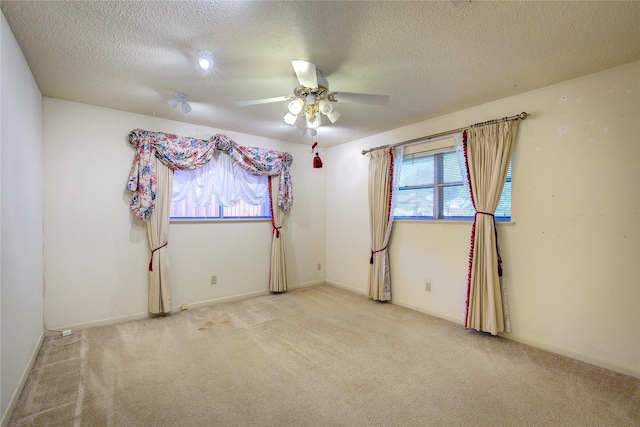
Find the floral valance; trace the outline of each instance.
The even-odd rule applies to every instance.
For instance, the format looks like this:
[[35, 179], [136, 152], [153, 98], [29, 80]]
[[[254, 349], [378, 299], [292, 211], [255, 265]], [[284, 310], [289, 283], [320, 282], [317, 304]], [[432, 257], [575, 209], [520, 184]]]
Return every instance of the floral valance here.
[[291, 154], [261, 148], [241, 146], [223, 134], [217, 134], [207, 140], [185, 137], [159, 132], [152, 132], [139, 129], [135, 129], [129, 133], [129, 141], [136, 149], [127, 186], [128, 190], [133, 192], [131, 203], [131, 208], [136, 216], [143, 220], [148, 219], [154, 207], [157, 181], [153, 164], [153, 155], [172, 170], [190, 170], [198, 168], [209, 162], [216, 150], [225, 152], [244, 169], [253, 174], [267, 176], [280, 175], [278, 203], [283, 211], [290, 210], [293, 199], [290, 166], [293, 160]]

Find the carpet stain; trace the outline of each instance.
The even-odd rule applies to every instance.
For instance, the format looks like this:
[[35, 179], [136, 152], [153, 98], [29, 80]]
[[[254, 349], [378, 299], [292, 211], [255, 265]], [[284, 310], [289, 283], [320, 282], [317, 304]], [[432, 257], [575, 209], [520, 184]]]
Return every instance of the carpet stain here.
[[214, 323], [209, 321], [210, 322], [204, 323], [206, 324], [202, 327], [201, 327], [197, 329], [201, 331], [204, 330], [209, 327], [214, 326]]

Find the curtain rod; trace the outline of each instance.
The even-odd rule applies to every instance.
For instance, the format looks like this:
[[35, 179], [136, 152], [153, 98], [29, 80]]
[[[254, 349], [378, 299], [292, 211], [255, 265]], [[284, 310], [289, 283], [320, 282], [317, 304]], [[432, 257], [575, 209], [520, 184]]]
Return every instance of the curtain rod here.
[[393, 144], [385, 145], [361, 151], [362, 155], [364, 155], [368, 153], [379, 149], [390, 148], [403, 145], [408, 145], [413, 143], [424, 142], [436, 138], [451, 135], [465, 130], [471, 127], [488, 124], [516, 120], [525, 120], [531, 114], [524, 112], [521, 113], [510, 117], [505, 117], [501, 119], [496, 119], [484, 122], [477, 123], [473, 125], [443, 132], [438, 133]]

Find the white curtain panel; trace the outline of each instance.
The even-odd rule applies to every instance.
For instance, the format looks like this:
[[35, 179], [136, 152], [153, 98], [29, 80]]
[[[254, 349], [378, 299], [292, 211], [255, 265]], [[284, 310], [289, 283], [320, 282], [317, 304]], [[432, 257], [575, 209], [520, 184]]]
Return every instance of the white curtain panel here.
[[370, 159], [369, 168], [369, 205], [370, 227], [370, 246], [371, 254], [368, 278], [369, 298], [380, 301], [389, 301], [391, 297], [390, 268], [388, 252], [388, 247], [393, 221], [393, 210], [402, 155], [402, 147], [397, 147], [394, 155], [394, 149], [381, 149], [372, 151], [368, 154]]
[[212, 157], [210, 161], [200, 168], [175, 172], [173, 197], [171, 201], [175, 202], [185, 200], [193, 201], [200, 206], [209, 206], [214, 196], [219, 204], [226, 207], [233, 206], [243, 200], [250, 205], [259, 205], [269, 200], [269, 194], [266, 183], [269, 177], [254, 175], [243, 169], [234, 159], [218, 150]]
[[270, 271], [269, 290], [272, 292], [282, 292], [286, 291], [288, 285], [287, 280], [286, 263], [284, 243], [284, 239], [282, 233], [282, 228], [284, 217], [284, 213], [280, 207], [278, 201], [278, 192], [272, 190], [279, 188], [280, 175], [269, 176], [269, 193], [271, 197], [272, 225], [272, 236]]
[[505, 324], [500, 276], [499, 271], [498, 236], [493, 214], [498, 204], [506, 178], [514, 140], [518, 129], [519, 121], [506, 121], [467, 129], [467, 140], [464, 149], [471, 194], [475, 205], [476, 213], [472, 230], [469, 275], [466, 309], [466, 327], [494, 334], [505, 331]]
[[148, 311], [154, 314], [164, 314], [170, 312], [172, 298], [168, 251], [169, 214], [173, 182], [173, 172], [157, 158], [154, 156], [154, 164], [157, 181], [156, 198], [156, 204], [147, 222], [147, 231], [151, 254], [149, 272]]

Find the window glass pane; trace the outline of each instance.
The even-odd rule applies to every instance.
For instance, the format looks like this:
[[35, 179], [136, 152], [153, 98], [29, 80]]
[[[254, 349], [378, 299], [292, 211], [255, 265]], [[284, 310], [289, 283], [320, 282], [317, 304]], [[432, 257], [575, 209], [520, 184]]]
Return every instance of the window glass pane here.
[[502, 194], [494, 215], [496, 217], [507, 218], [511, 218], [511, 182], [509, 181], [505, 183]]
[[270, 217], [270, 202], [266, 202], [260, 205], [251, 205], [242, 200], [234, 206], [230, 207], [222, 207], [222, 211], [223, 217], [227, 218], [234, 217], [236, 218], [241, 217]]
[[476, 214], [467, 192], [463, 185], [457, 185], [455, 186], [448, 186], [443, 188], [443, 201], [442, 199], [443, 208], [442, 213], [444, 217], [472, 217]]
[[508, 169], [506, 180], [501, 197], [495, 212], [494, 215], [497, 218], [504, 218], [511, 219], [511, 190], [512, 186], [511, 181], [512, 164], [510, 161]]
[[[197, 200], [199, 198], [204, 199], [203, 195], [197, 192], [196, 188], [208, 187], [211, 184], [206, 181], [212, 177], [208, 176], [189, 176], [186, 171], [174, 171], [174, 193], [171, 198], [183, 199], [179, 201], [172, 201], [170, 207], [170, 218], [209, 219], [234, 218], [270, 218], [271, 214], [270, 209], [270, 202], [268, 196], [265, 202], [258, 205], [252, 205], [242, 200], [234, 206], [226, 207], [222, 207], [217, 201], [215, 196], [211, 193], [211, 204], [207, 206], [199, 206]], [[258, 188], [253, 188], [256, 195], [264, 193], [268, 193], [268, 177], [264, 176], [259, 176], [252, 185]], [[216, 173], [212, 168], [204, 172], [210, 174]], [[180, 179], [180, 186], [176, 185], [176, 177]], [[197, 181], [204, 178], [204, 182]], [[197, 180], [192, 183], [191, 179]], [[260, 198], [256, 196], [259, 203]], [[249, 197], [253, 197], [250, 193]]]
[[[413, 154], [406, 156], [403, 160], [399, 183], [400, 188], [394, 213], [395, 217], [422, 217], [428, 219], [472, 219], [475, 214], [471, 200], [464, 184], [467, 178], [465, 172], [460, 172], [460, 164], [457, 152], [453, 151], [429, 155]], [[507, 178], [495, 215], [498, 220], [511, 220], [511, 162], [508, 169]], [[402, 189], [402, 187], [419, 187], [409, 188]]]
[[417, 156], [410, 156], [403, 159], [402, 163], [401, 176], [399, 182], [400, 187], [410, 186], [431, 185], [434, 183], [434, 155], [422, 156], [415, 155]]
[[207, 206], [200, 206], [185, 199], [181, 201], [170, 203], [170, 218], [215, 218], [219, 217], [219, 205], [216, 203], [215, 198], [212, 198], [212, 203]]
[[433, 188], [425, 188], [421, 189], [399, 190], [394, 212], [394, 216], [412, 217], [419, 216], [433, 217]]
[[463, 178], [460, 169], [460, 164], [455, 151], [446, 153], [442, 154], [443, 160], [443, 183], [462, 182]]

